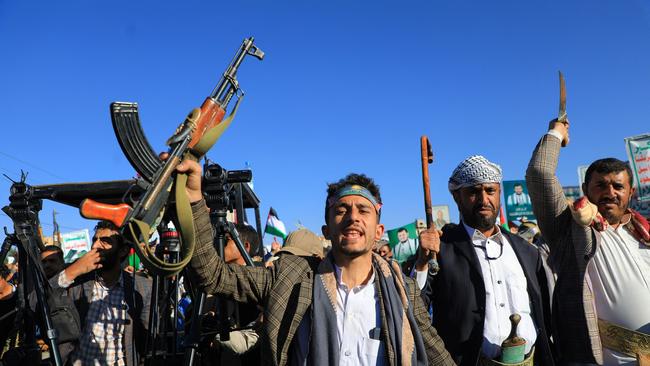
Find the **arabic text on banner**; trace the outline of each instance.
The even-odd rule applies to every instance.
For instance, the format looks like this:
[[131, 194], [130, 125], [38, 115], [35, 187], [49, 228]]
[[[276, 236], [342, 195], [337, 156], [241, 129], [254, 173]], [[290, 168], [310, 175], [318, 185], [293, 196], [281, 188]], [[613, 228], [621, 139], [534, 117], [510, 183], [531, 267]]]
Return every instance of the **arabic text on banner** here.
[[650, 134], [638, 135], [640, 136], [629, 137], [625, 139], [626, 147], [630, 165], [632, 169], [639, 200], [643, 202], [646, 201], [650, 201]]

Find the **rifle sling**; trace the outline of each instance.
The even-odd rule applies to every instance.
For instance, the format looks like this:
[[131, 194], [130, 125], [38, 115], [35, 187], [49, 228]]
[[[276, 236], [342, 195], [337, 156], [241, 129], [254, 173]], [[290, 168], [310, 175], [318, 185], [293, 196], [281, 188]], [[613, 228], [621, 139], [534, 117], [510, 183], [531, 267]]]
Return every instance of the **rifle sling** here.
[[[129, 233], [134, 244], [135, 250], [146, 268], [155, 275], [166, 276], [172, 276], [179, 273], [191, 260], [195, 246], [195, 232], [191, 204], [187, 195], [186, 186], [188, 178], [187, 174], [177, 173], [174, 182], [174, 189], [176, 205], [176, 211], [179, 225], [178, 229], [182, 243], [179, 261], [175, 263], [168, 263], [156, 257], [148, 245], [139, 246], [139, 243], [148, 243], [152, 229], [149, 224], [141, 220], [133, 219], [127, 223]], [[212, 147], [231, 123], [235, 116], [243, 95], [237, 101], [229, 116], [220, 123], [208, 130], [194, 147], [184, 155], [183, 160], [190, 159], [197, 161]]]

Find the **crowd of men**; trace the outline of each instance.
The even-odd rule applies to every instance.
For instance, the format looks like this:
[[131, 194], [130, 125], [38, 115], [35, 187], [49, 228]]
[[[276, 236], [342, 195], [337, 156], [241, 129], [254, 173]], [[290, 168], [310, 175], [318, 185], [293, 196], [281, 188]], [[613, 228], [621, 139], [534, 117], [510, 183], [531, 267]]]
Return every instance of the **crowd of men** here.
[[[222, 257], [218, 256], [208, 210], [201, 191], [201, 167], [194, 161], [184, 161], [177, 170], [188, 175], [187, 193], [192, 203], [197, 248], [186, 271], [189, 282], [217, 302], [227, 299], [239, 304], [239, 324], [229, 324], [227, 334], [211, 337], [202, 357], [205, 364], [341, 365], [650, 365], [650, 226], [645, 218], [628, 207], [634, 191], [632, 172], [627, 163], [610, 157], [593, 162], [587, 170], [583, 190], [586, 196], [575, 202], [567, 201], [555, 173], [561, 148], [569, 143], [568, 122], [553, 121], [533, 152], [525, 175], [537, 223], [522, 223], [516, 235], [496, 224], [500, 210], [502, 171], [499, 165], [478, 154], [461, 161], [448, 179], [448, 188], [460, 214], [460, 223], [420, 231], [417, 253], [400, 264], [392, 257], [402, 255], [381, 239], [385, 226], [381, 223], [382, 201], [379, 186], [365, 174], [350, 174], [327, 186], [322, 233], [331, 243], [331, 250], [325, 252], [317, 235], [304, 229], [291, 233], [283, 246], [263, 265], [248, 267], [230, 237]], [[151, 280], [144, 274], [124, 272], [122, 265], [130, 247], [113, 224], [101, 221], [96, 227], [91, 251], [66, 268], [57, 249], [42, 252], [43, 268], [54, 291], [73, 300], [81, 325], [79, 339], [60, 345], [65, 362], [75, 365], [136, 365], [145, 361], [152, 292]], [[237, 226], [248, 253], [257, 253], [259, 242], [253, 228]], [[203, 324], [209, 326], [211, 317], [229, 318], [220, 308], [208, 305]], [[0, 305], [5, 304], [14, 291], [0, 278]], [[439, 268], [436, 272], [429, 263], [435, 252]]]

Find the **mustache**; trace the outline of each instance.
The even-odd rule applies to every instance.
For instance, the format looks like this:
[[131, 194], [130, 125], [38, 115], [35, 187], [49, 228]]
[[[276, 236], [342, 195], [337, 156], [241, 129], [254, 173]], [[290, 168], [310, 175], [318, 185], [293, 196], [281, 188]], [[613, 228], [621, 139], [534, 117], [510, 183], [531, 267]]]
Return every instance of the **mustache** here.
[[605, 198], [598, 201], [599, 206], [601, 204], [608, 204], [610, 203], [618, 205], [620, 204], [620, 200], [619, 200], [615, 198]]
[[483, 209], [489, 209], [493, 211], [496, 211], [496, 207], [495, 207], [491, 204], [483, 205], [485, 204], [482, 204], [475, 206], [473, 209], [474, 212], [477, 212]]
[[345, 232], [347, 230], [353, 230], [357, 231], [362, 234], [365, 234], [365, 230], [361, 227], [357, 225], [353, 224], [347, 226], [345, 226], [342, 231], [343, 232]]

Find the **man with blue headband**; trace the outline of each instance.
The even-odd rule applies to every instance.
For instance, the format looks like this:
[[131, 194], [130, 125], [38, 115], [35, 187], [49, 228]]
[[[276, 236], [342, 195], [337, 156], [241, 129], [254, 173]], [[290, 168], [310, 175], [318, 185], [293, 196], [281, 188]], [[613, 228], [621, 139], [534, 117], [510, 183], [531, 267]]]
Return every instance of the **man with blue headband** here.
[[440, 269], [437, 274], [429, 274], [423, 293], [424, 300], [433, 304], [433, 322], [455, 362], [461, 365], [492, 365], [510, 364], [502, 352], [502, 343], [509, 337], [511, 330], [510, 316], [517, 313], [520, 317], [516, 334], [526, 341], [516, 365], [541, 365], [550, 366], [554, 364], [545, 321], [545, 313], [548, 309], [546, 282], [542, 261], [537, 249], [521, 238], [501, 229], [496, 223], [500, 210], [502, 172], [499, 166], [478, 155], [469, 157], [459, 164], [450, 177], [448, 186], [460, 213], [460, 225], [446, 225], [441, 238], [435, 228], [427, 230], [421, 234], [420, 258], [415, 265], [419, 271], [423, 262], [426, 266], [428, 249], [437, 250]]
[[197, 234], [196, 251], [191, 261], [190, 270], [196, 282], [205, 292], [225, 296], [237, 301], [258, 303], [264, 306], [264, 322], [261, 336], [262, 358], [267, 365], [452, 365], [451, 358], [431, 323], [415, 282], [403, 276], [396, 262], [389, 262], [372, 252], [373, 247], [385, 230], [380, 222], [381, 200], [379, 189], [372, 179], [360, 174], [350, 174], [337, 182], [328, 185], [325, 207], [325, 224], [322, 228], [323, 235], [332, 242], [332, 249], [324, 259], [291, 255], [280, 256], [271, 269], [227, 265], [218, 257], [214, 247], [208, 212], [200, 190], [201, 175], [199, 165], [188, 161], [179, 165], [179, 171], [189, 173], [188, 194], [192, 202], [195, 226]]

